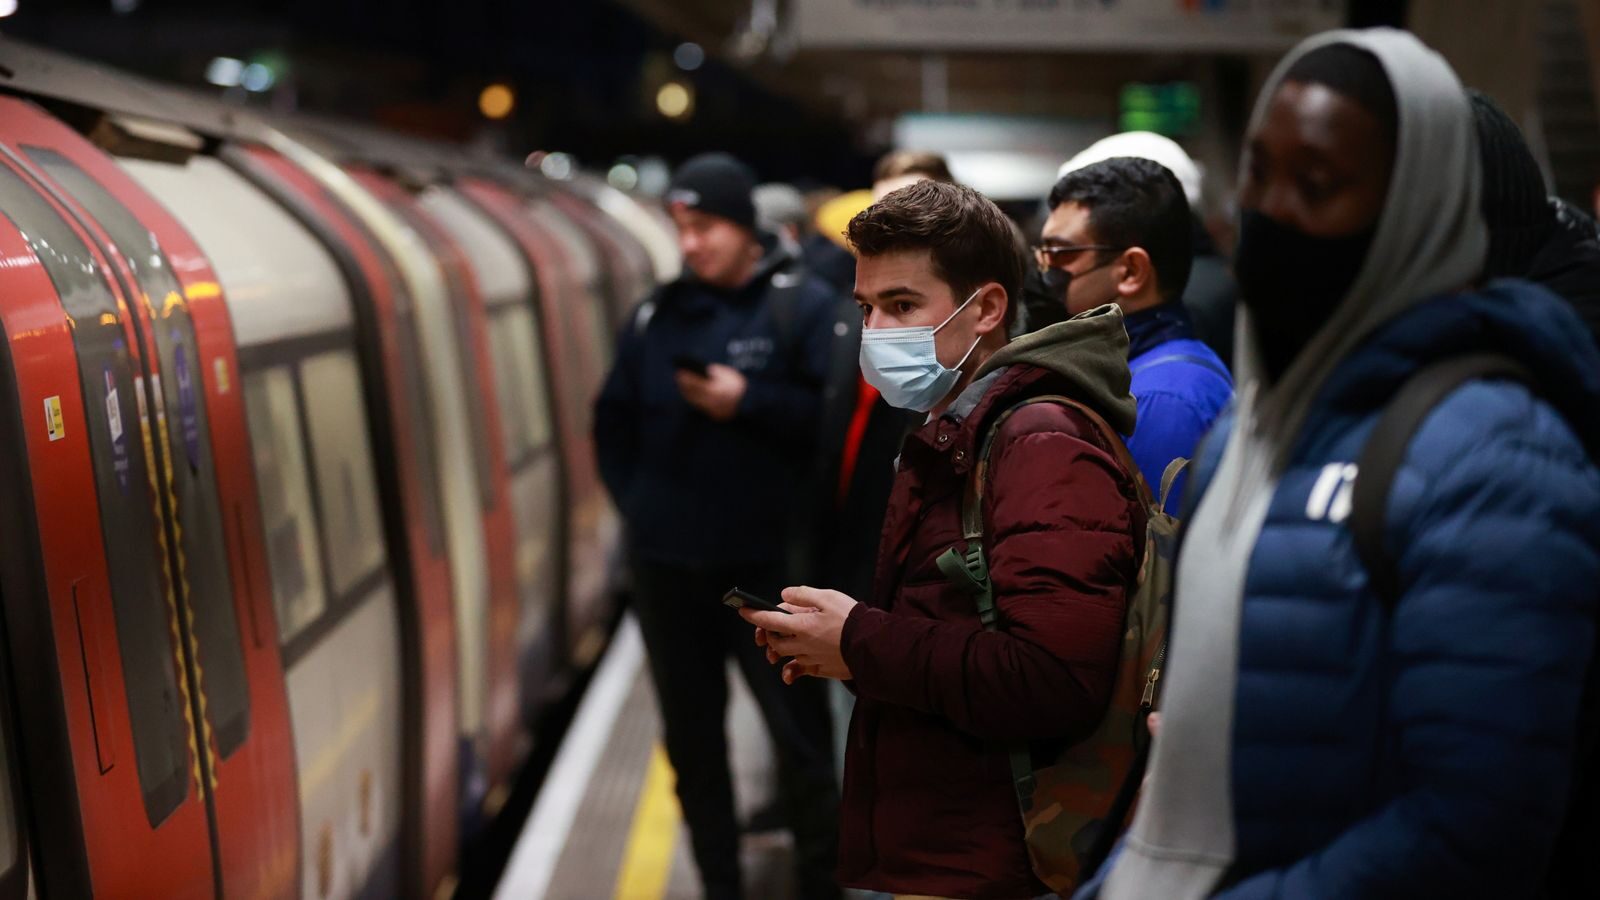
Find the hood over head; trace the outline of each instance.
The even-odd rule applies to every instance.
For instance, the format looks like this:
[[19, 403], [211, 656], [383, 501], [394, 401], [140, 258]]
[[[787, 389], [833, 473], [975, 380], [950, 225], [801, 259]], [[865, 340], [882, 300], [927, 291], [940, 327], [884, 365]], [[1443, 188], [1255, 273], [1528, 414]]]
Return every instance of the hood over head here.
[[[1374, 55], [1389, 78], [1397, 104], [1398, 128], [1390, 190], [1379, 217], [1373, 242], [1352, 287], [1336, 310], [1277, 382], [1263, 388], [1257, 401], [1256, 427], [1284, 454], [1319, 388], [1337, 364], [1382, 324], [1429, 297], [1467, 287], [1482, 270], [1489, 238], [1480, 208], [1481, 170], [1474, 119], [1464, 88], [1444, 58], [1407, 31], [1383, 29], [1329, 31], [1305, 40], [1282, 59], [1262, 90], [1251, 119], [1251, 131], [1259, 127], [1278, 88], [1297, 61], [1320, 47], [1344, 43]], [[1236, 329], [1235, 367], [1241, 386], [1261, 381], [1263, 370], [1247, 308], [1240, 307]]]
[[1107, 304], [1064, 321], [1017, 338], [998, 351], [983, 364], [975, 375], [974, 382], [1006, 366], [1020, 364], [1048, 370], [1070, 385], [1063, 392], [1092, 408], [1121, 434], [1132, 434], [1135, 422], [1135, 400], [1130, 391], [1131, 378], [1127, 362], [1129, 344], [1121, 309], [1113, 304]]

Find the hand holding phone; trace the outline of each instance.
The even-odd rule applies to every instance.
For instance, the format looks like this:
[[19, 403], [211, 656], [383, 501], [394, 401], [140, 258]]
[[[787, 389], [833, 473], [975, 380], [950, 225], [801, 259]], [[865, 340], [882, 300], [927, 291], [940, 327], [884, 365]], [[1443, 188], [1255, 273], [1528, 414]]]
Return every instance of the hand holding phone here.
[[747, 608], [759, 611], [776, 612], [788, 615], [793, 615], [790, 611], [735, 586], [725, 594], [722, 602], [729, 607], [735, 609]]
[[687, 371], [704, 378], [709, 376], [709, 370], [707, 362], [689, 354], [677, 354], [672, 359], [673, 367], [679, 370]]

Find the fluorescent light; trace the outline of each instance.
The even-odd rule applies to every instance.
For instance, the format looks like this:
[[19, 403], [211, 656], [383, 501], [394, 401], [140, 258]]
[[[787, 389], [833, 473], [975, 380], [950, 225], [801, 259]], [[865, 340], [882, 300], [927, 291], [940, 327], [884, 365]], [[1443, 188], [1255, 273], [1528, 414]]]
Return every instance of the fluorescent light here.
[[[206, 80], [212, 84], [223, 87], [232, 87], [240, 84], [242, 74], [245, 67], [243, 62], [239, 59], [227, 57], [216, 57], [209, 63], [206, 73]], [[0, 0], [0, 4], [10, 2], [14, 10], [16, 0]]]

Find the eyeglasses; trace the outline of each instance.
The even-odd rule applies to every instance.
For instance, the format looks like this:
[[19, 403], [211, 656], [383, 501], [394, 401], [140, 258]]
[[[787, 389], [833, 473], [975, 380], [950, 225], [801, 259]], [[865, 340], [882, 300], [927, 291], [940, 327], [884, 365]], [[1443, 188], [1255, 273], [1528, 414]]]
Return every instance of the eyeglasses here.
[[1053, 268], [1064, 268], [1075, 254], [1086, 251], [1113, 251], [1120, 252], [1128, 248], [1102, 244], [1067, 245], [1053, 244], [1051, 245], [1036, 245], [1032, 247], [1039, 269], [1043, 271]]

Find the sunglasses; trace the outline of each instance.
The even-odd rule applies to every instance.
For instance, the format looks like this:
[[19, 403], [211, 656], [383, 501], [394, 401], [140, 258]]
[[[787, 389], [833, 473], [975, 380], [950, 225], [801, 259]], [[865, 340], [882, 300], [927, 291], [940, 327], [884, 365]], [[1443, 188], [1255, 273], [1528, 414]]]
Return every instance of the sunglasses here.
[[1103, 244], [1089, 244], [1071, 245], [1053, 244], [1051, 245], [1036, 245], [1032, 247], [1040, 271], [1064, 268], [1075, 254], [1087, 251], [1113, 251], [1120, 252], [1128, 248]]

